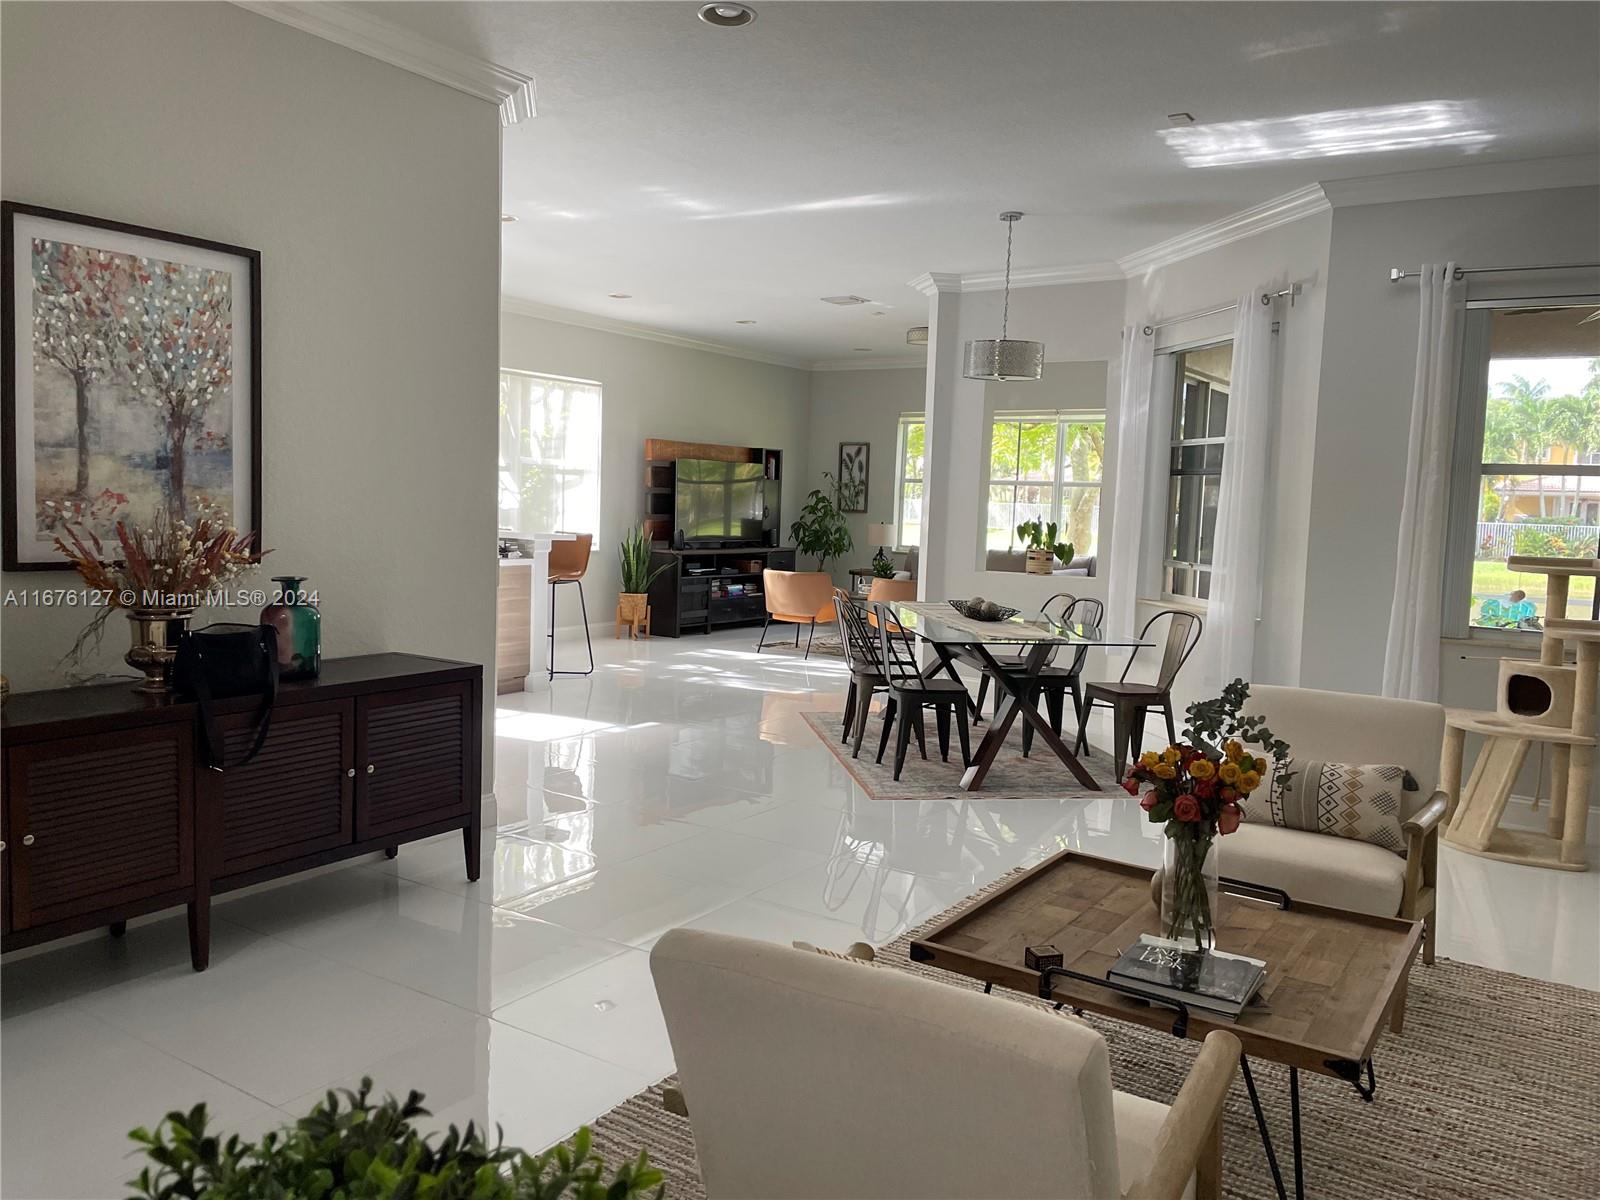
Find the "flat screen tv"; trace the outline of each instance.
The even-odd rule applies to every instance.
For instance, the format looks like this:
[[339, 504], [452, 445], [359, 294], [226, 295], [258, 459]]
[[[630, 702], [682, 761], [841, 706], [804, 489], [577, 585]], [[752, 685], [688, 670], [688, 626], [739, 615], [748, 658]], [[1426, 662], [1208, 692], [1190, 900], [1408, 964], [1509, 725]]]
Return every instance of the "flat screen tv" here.
[[776, 528], [777, 516], [778, 481], [766, 478], [764, 464], [678, 458], [675, 471], [674, 528], [680, 532], [686, 545], [711, 545], [731, 543], [767, 545], [769, 532]]

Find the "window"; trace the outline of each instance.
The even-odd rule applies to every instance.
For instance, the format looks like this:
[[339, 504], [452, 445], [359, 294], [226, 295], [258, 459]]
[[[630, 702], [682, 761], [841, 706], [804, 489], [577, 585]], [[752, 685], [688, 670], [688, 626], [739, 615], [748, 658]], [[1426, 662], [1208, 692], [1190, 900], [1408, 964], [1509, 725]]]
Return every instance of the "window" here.
[[897, 444], [897, 477], [894, 520], [896, 533], [896, 546], [900, 548], [920, 547], [923, 516], [926, 430], [923, 414], [904, 414], [900, 417]]
[[1175, 359], [1165, 552], [1163, 564], [1163, 595], [1174, 598], [1208, 599], [1210, 589], [1215, 528], [1231, 381], [1231, 342], [1180, 352]]
[[1057, 540], [1071, 543], [1079, 559], [1097, 553], [1105, 422], [1103, 414], [1059, 413], [997, 415], [991, 424], [986, 550], [1022, 550], [1016, 526], [1033, 520], [1058, 525]]
[[[1473, 629], [1538, 630], [1545, 615], [1548, 576], [1512, 570], [1506, 560], [1512, 555], [1565, 558], [1595, 558], [1600, 529], [1600, 322], [1590, 319], [1600, 305], [1567, 300], [1469, 305], [1464, 339], [1447, 585], [1446, 633], [1459, 636]], [[1589, 616], [1595, 595], [1594, 579], [1572, 577], [1569, 592], [1569, 615]]]
[[526, 532], [560, 530], [598, 533], [601, 389], [598, 383], [506, 370], [500, 372], [500, 450], [498, 480], [499, 527]]

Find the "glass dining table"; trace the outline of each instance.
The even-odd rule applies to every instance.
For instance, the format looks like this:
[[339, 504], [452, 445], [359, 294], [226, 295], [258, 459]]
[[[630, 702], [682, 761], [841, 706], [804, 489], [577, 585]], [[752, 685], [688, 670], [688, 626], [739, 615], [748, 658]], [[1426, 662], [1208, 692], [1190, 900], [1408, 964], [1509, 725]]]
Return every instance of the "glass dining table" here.
[[942, 673], [959, 680], [955, 665], [958, 655], [982, 667], [997, 689], [1000, 704], [961, 781], [962, 790], [979, 791], [1017, 718], [1025, 720], [1085, 789], [1096, 790], [1103, 788], [1041, 714], [1033, 697], [1041, 674], [1063, 650], [1146, 647], [1153, 644], [1134, 635], [1120, 636], [1092, 626], [1063, 623], [1042, 612], [1021, 613], [994, 622], [963, 616], [946, 601], [906, 601], [890, 604], [897, 625], [932, 649], [936, 658], [923, 672], [929, 676]]

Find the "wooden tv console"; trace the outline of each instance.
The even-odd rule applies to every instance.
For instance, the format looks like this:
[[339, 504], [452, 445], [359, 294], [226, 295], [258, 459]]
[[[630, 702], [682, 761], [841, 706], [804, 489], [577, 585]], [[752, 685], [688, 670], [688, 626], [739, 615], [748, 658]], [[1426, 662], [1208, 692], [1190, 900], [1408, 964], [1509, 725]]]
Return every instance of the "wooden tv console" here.
[[[0, 825], [0, 950], [16, 949], [105, 925], [118, 937], [130, 917], [187, 904], [192, 964], [203, 971], [209, 958], [210, 901], [213, 895], [377, 850], [394, 855], [400, 844], [456, 829], [463, 831], [466, 878], [478, 879], [481, 825], [482, 666], [400, 653], [327, 659], [317, 680], [282, 684], [263, 751], [246, 766], [218, 773], [203, 767], [194, 703], [139, 696], [128, 683], [14, 694], [0, 712], [4, 765]], [[255, 700], [244, 698], [218, 702], [230, 759], [243, 757]]]

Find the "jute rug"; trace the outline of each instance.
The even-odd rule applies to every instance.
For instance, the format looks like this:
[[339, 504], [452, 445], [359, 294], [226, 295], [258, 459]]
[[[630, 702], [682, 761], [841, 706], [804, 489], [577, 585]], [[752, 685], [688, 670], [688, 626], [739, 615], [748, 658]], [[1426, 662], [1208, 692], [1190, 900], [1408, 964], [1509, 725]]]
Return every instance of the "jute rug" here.
[[[1343, 1082], [1303, 1071], [1301, 1088], [1306, 1194], [1319, 1200], [1502, 1200], [1514, 1197], [1590, 1200], [1600, 1194], [1600, 994], [1444, 960], [1413, 969], [1403, 1036], [1384, 1032], [1374, 1056], [1378, 1094], [1366, 1104]], [[608, 1112], [593, 1125], [596, 1147], [608, 1161], [621, 1162], [643, 1148], [666, 1175], [670, 1200], [703, 1200], [689, 1121], [662, 1108], [660, 1083]], [[1108, 1040], [1117, 1088], [1167, 1103], [1176, 1094], [1199, 1046], [1126, 1024], [1090, 1018]], [[1236, 1200], [1273, 1200], [1271, 1178], [1242, 1081], [1236, 1076], [1225, 1117], [1225, 1195]], [[1292, 1194], [1287, 1072], [1274, 1064], [1258, 1063], [1254, 1074]], [[907, 950], [913, 931], [880, 950], [879, 962], [951, 985], [977, 988], [959, 977], [908, 962]], [[1040, 1003], [1026, 996], [996, 991], [994, 1002]]]
[[[875, 710], [869, 722], [859, 758], [851, 758], [851, 746], [840, 742], [842, 712], [810, 711], [801, 714], [811, 729], [873, 800], [971, 799], [975, 796], [990, 799], [1045, 799], [1094, 797], [1106, 793], [1085, 789], [1039, 738], [1035, 737], [1029, 758], [1022, 757], [1022, 719], [1015, 721], [1004, 745], [978, 793], [964, 792], [959, 785], [963, 772], [956, 733], [952, 726], [949, 763], [939, 758], [932, 716], [925, 717], [928, 759], [922, 760], [913, 737], [899, 782], [893, 779], [893, 736], [880, 765], [875, 760], [883, 721]], [[1110, 755], [1091, 746], [1088, 754], [1078, 756], [1090, 773], [1107, 792], [1117, 786]], [[988, 725], [972, 726], [971, 745], [974, 753]]]

